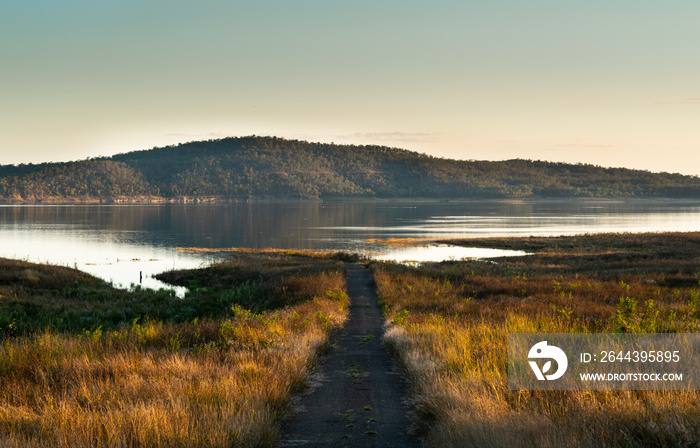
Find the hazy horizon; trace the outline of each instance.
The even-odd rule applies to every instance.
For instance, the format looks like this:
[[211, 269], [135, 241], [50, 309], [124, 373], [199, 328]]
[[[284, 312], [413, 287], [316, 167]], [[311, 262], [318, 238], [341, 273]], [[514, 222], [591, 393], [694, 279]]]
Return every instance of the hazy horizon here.
[[0, 22], [0, 53], [4, 61], [0, 99], [0, 164], [79, 160], [198, 140], [255, 134], [338, 144], [374, 144], [403, 148], [439, 157], [482, 160], [527, 159], [621, 167], [696, 175], [700, 174], [700, 135], [696, 131], [700, 110], [700, 61], [692, 57], [700, 32], [695, 22], [700, 15], [700, 4], [692, 2], [591, 2], [572, 4], [551, 1], [521, 2], [506, 0], [479, 5], [449, 0], [434, 2], [356, 2], [344, 4], [305, 0], [291, 3], [269, 0], [248, 4], [218, 1], [193, 3], [182, 0], [114, 3], [80, 0], [58, 3], [41, 0], [4, 5]]

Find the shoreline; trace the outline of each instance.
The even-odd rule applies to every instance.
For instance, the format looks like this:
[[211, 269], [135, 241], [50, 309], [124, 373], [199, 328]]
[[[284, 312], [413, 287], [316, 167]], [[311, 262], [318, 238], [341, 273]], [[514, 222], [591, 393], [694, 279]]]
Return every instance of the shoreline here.
[[518, 205], [524, 205], [540, 203], [549, 203], [614, 204], [634, 203], [645, 204], [654, 204], [658, 203], [684, 205], [700, 204], [700, 198], [672, 198], [668, 197], [622, 198], [582, 198], [578, 197], [566, 198], [539, 197], [519, 198], [460, 198], [398, 197], [394, 198], [388, 197], [310, 198], [252, 197], [209, 197], [203, 196], [191, 197], [164, 198], [151, 196], [147, 197], [84, 198], [49, 198], [38, 200], [16, 200], [0, 199], [0, 206], [85, 205], [212, 205], [235, 204], [279, 204], [312, 203], [326, 204], [359, 202], [372, 203], [397, 203], [406, 204], [413, 203], [418, 204], [441, 203], [451, 204], [468, 203], [496, 203]]

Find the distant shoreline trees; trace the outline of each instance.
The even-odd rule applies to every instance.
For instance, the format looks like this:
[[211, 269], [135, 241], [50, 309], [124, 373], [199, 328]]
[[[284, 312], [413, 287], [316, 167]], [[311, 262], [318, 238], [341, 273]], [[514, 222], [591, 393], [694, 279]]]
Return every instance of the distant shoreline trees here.
[[270, 137], [252, 136], [193, 142], [116, 155], [112, 157], [64, 163], [11, 166], [0, 166], [0, 200], [26, 202], [56, 199], [153, 197], [167, 199], [184, 197], [237, 198], [253, 197], [322, 199], [364, 197], [387, 198], [512, 198], [544, 197], [555, 198], [649, 198], [660, 197], [700, 199], [700, 177], [588, 165], [524, 160], [492, 161], [462, 161], [439, 158], [401, 149], [388, 147], [326, 144]]

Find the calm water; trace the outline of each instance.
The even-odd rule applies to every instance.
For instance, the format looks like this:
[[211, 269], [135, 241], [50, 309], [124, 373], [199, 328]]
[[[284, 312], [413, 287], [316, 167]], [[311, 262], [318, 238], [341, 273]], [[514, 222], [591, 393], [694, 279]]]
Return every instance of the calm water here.
[[621, 202], [538, 202], [512, 203], [483, 201], [458, 203], [351, 202], [218, 205], [0, 206], [0, 256], [67, 265], [86, 271], [123, 286], [139, 283], [142, 273], [144, 287], [164, 286], [149, 276], [167, 269], [197, 267], [210, 261], [211, 257], [178, 252], [177, 247], [200, 247], [301, 248], [357, 251], [385, 259], [433, 260], [501, 256], [504, 252], [440, 246], [389, 249], [367, 239], [398, 237], [434, 238], [534, 235], [556, 235], [614, 231], [685, 231], [700, 230], [700, 204]]

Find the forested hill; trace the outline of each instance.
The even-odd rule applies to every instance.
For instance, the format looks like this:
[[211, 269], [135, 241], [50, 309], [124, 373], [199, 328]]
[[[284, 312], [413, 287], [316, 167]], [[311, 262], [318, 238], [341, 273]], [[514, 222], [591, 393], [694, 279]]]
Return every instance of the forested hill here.
[[483, 161], [462, 161], [438, 158], [397, 148], [313, 143], [270, 137], [253, 136], [194, 142], [84, 161], [56, 164], [0, 166], [0, 201], [108, 200], [112, 199], [177, 200], [184, 198], [230, 199], [247, 198], [332, 198], [355, 197], [488, 198], [563, 197], [663, 197], [700, 199], [700, 177], [626, 169], [610, 169], [589, 165], [520, 160], [495, 162]]

